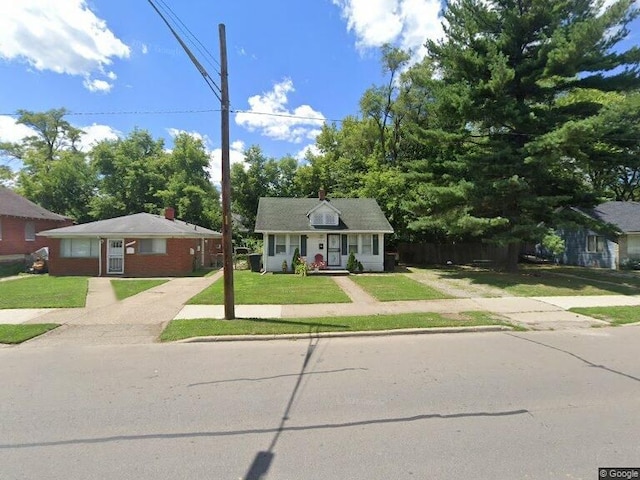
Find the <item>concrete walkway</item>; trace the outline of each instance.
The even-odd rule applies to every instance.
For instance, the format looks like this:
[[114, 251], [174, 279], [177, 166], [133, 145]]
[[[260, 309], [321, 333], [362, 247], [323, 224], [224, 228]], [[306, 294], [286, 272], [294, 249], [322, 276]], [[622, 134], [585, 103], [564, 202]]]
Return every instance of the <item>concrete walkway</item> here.
[[34, 346], [76, 344], [98, 345], [107, 344], [131, 344], [155, 342], [165, 325], [177, 315], [185, 302], [220, 278], [222, 271], [210, 277], [192, 277], [171, 279], [163, 284], [120, 301], [115, 299], [109, 278], [90, 278], [86, 308], [52, 309], [38, 312], [34, 311], [26, 323], [58, 323], [62, 326], [24, 344]]
[[[23, 344], [37, 346], [75, 344], [97, 345], [108, 344], [131, 344], [155, 342], [166, 323], [173, 319], [224, 318], [224, 307], [220, 305], [183, 305], [193, 296], [209, 286], [222, 276], [222, 270], [211, 277], [172, 278], [166, 283], [120, 301], [116, 300], [109, 278], [90, 278], [86, 307], [63, 309], [32, 309], [0, 310], [0, 323], [58, 323], [62, 326]], [[607, 325], [605, 322], [567, 311], [572, 307], [640, 305], [640, 296], [597, 296], [461, 298], [436, 300], [379, 302], [347, 277], [332, 277], [351, 299], [351, 303], [301, 305], [235, 305], [236, 318], [302, 318], [430, 312], [453, 315], [468, 311], [488, 311], [502, 316], [512, 322], [537, 330], [585, 328]]]

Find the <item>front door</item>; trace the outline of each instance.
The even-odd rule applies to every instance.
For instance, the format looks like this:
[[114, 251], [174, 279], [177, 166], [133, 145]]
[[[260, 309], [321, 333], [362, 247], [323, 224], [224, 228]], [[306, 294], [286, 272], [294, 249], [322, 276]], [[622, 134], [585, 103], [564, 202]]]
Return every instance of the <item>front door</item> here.
[[327, 266], [341, 266], [341, 255], [340, 234], [328, 234], [327, 237]]
[[107, 274], [120, 274], [124, 273], [124, 241], [121, 239], [108, 239], [107, 258]]

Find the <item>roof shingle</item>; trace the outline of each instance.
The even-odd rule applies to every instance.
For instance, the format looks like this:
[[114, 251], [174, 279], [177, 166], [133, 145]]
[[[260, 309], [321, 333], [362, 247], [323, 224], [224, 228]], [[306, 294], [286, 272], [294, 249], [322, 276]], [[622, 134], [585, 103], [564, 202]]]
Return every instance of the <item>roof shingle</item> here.
[[339, 227], [311, 226], [306, 213], [319, 204], [318, 198], [289, 198], [261, 197], [259, 202], [255, 228], [255, 232], [294, 232], [325, 231], [337, 229], [347, 231], [361, 231], [393, 233], [393, 229], [374, 198], [334, 198], [329, 200], [330, 204], [341, 212], [340, 223]]
[[114, 218], [39, 232], [38, 235], [53, 237], [106, 237], [116, 235], [130, 237], [182, 237], [186, 238], [215, 237], [220, 237], [221, 233], [179, 220], [168, 220], [163, 216], [146, 213], [138, 213]]
[[8, 188], [0, 185], [0, 215], [24, 218], [63, 221], [68, 221], [69, 218], [52, 212], [19, 195]]
[[616, 226], [620, 231], [625, 233], [634, 232], [640, 232], [640, 202], [624, 201], [610, 201], [601, 204], [593, 209], [584, 212], [595, 219]]

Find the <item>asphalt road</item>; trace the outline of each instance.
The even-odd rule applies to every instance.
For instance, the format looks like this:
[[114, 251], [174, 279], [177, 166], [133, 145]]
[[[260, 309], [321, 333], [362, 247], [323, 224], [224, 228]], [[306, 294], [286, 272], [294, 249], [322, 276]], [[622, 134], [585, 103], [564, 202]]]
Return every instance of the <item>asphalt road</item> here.
[[553, 332], [462, 334], [262, 342], [84, 347], [13, 347], [0, 349], [0, 479], [9, 479], [525, 479], [594, 479], [603, 466], [640, 466], [640, 327], [622, 327]]

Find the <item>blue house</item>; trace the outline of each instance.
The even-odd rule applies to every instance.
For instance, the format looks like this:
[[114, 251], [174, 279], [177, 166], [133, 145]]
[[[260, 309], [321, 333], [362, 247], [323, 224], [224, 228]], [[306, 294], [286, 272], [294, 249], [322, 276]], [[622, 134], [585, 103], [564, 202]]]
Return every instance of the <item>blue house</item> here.
[[589, 217], [593, 226], [589, 228], [567, 229], [559, 229], [558, 233], [565, 242], [565, 251], [561, 258], [561, 263], [580, 266], [617, 269], [628, 264], [640, 263], [640, 202], [632, 202], [610, 201], [599, 205], [591, 210], [577, 209], [572, 210]]

